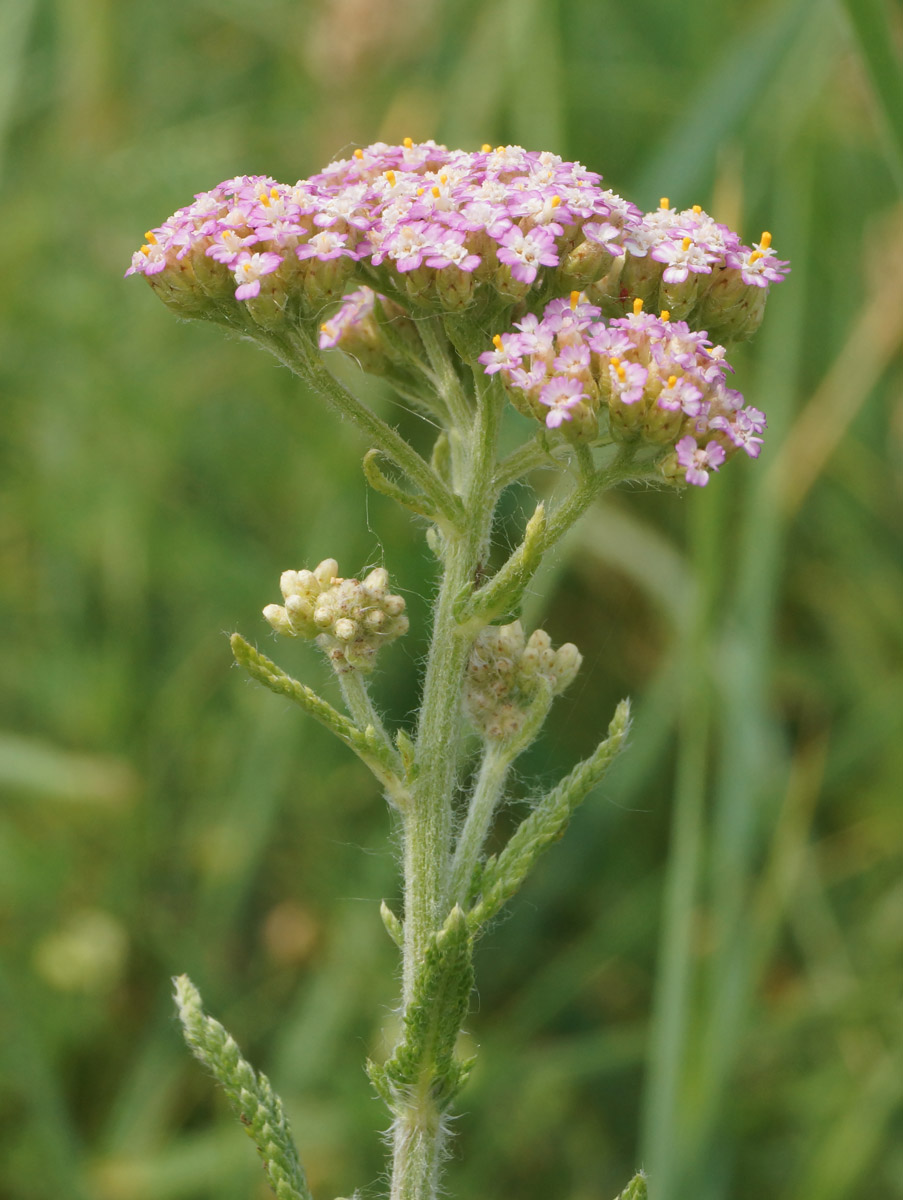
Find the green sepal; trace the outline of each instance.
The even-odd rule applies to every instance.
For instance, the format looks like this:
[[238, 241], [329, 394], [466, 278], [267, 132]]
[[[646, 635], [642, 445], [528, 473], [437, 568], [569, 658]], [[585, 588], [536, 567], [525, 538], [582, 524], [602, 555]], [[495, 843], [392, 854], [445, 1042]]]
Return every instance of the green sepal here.
[[647, 1200], [648, 1193], [647, 1188], [647, 1178], [645, 1172], [641, 1170], [634, 1177], [626, 1187], [615, 1200]]
[[271, 1188], [279, 1200], [312, 1200], [310, 1192], [280, 1099], [274, 1092], [267, 1076], [255, 1071], [242, 1056], [236, 1043], [220, 1023], [204, 1013], [200, 994], [185, 975], [174, 978], [176, 1003], [186, 1043], [194, 1056], [208, 1068], [223, 1088], [232, 1107], [246, 1131], [255, 1143]]
[[563, 835], [572, 813], [594, 786], [600, 781], [623, 746], [630, 728], [630, 701], [624, 700], [619, 705], [609, 726], [607, 737], [590, 757], [577, 765], [553, 790], [543, 797], [518, 827], [500, 854], [489, 858], [484, 864], [479, 884], [481, 892], [480, 898], [467, 915], [468, 928], [474, 932], [495, 915], [518, 890], [544, 850]]
[[428, 1093], [439, 1112], [446, 1109], [465, 1081], [473, 1062], [457, 1060], [454, 1053], [458, 1035], [467, 1013], [473, 984], [472, 941], [463, 910], [457, 904], [440, 930], [432, 935], [415, 979], [412, 998], [404, 1013], [402, 1038], [392, 1055], [382, 1066], [367, 1066], [376, 1089], [394, 1113], [399, 1114], [408, 1108], [412, 1094]]

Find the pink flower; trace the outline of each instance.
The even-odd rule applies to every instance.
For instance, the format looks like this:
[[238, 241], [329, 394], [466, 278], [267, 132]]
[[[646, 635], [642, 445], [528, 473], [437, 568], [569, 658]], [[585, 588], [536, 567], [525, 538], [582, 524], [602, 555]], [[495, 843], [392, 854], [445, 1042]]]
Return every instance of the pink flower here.
[[520, 365], [523, 353], [522, 340], [519, 335], [507, 333], [493, 337], [494, 350], [483, 352], [477, 360], [484, 365], [485, 373], [490, 375], [502, 370], [508, 370]]
[[572, 409], [587, 399], [578, 380], [557, 375], [541, 389], [538, 402], [550, 408], [545, 421], [546, 426], [551, 429], [557, 428], [566, 420], [572, 420]]
[[236, 300], [247, 300], [260, 294], [260, 278], [277, 270], [283, 261], [281, 256], [273, 252], [252, 253], [243, 250], [233, 265], [234, 278], [239, 285], [235, 293]]
[[557, 266], [559, 259], [553, 235], [543, 228], [537, 227], [525, 234], [515, 226], [506, 232], [501, 239], [502, 248], [497, 251], [499, 261], [511, 266], [511, 276], [521, 282], [532, 284], [535, 280], [540, 266]]
[[678, 462], [685, 470], [687, 483], [697, 486], [705, 486], [709, 479], [709, 470], [717, 471], [724, 462], [726, 456], [724, 448], [717, 442], [709, 441], [703, 449], [690, 434], [679, 440], [675, 446]]
[[631, 405], [639, 401], [643, 396], [648, 376], [648, 369], [637, 363], [620, 361], [617, 357], [612, 357], [609, 362], [609, 371], [612, 393], [622, 404]]
[[305, 244], [297, 246], [295, 251], [298, 259], [302, 261], [309, 258], [315, 258], [320, 261], [329, 261], [341, 257], [354, 257], [353, 251], [347, 247], [347, 235], [325, 230], [312, 236]]

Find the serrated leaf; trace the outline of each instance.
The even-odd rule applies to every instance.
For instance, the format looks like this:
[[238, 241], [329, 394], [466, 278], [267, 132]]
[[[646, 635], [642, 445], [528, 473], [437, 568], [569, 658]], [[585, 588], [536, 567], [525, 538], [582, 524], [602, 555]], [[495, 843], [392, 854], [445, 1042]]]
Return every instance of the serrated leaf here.
[[268, 1182], [279, 1200], [313, 1200], [283, 1110], [282, 1103], [265, 1075], [256, 1072], [242, 1056], [236, 1043], [221, 1024], [203, 1012], [200, 994], [184, 974], [174, 980], [176, 1001], [185, 1039], [192, 1053], [209, 1069], [225, 1091], [231, 1105], [245, 1130], [255, 1143], [263, 1163]]
[[404, 1014], [402, 1039], [389, 1059], [378, 1071], [378, 1080], [371, 1074], [375, 1086], [380, 1093], [394, 1111], [403, 1106], [404, 1098], [415, 1090], [427, 1089], [440, 1111], [446, 1108], [465, 1080], [471, 1065], [454, 1059], [455, 1045], [468, 1008], [473, 985], [472, 942], [463, 910], [456, 905], [442, 929], [433, 935], [414, 983], [413, 996]]

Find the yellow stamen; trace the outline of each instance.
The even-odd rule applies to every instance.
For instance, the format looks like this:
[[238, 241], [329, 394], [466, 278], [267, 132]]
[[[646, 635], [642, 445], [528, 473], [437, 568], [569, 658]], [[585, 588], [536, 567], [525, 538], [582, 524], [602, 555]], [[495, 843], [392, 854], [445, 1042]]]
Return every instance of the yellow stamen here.
[[153, 232], [154, 231], [146, 231], [144, 235], [147, 242], [153, 245], [157, 244], [157, 240]]
[[570, 292], [570, 307], [572, 311], [575, 310], [579, 302], [580, 291], [575, 290]]
[[660, 320], [666, 323], [670, 321], [670, 311], [666, 309], [663, 309], [660, 314]]
[[764, 257], [764, 254], [760, 251], [753, 251], [749, 257], [749, 263], [750, 265], [755, 262]]
[[762, 249], [768, 249], [771, 247], [772, 239], [771, 233], [767, 231], [763, 231], [759, 244]]
[[396, 176], [394, 171], [390, 169], [385, 172], [385, 177], [391, 186], [394, 187], [396, 183]]
[[626, 373], [626, 368], [622, 365], [617, 365], [616, 372], [620, 380], [624, 380]]
[[561, 203], [561, 199], [558, 195], [554, 195], [551, 201], [551, 207], [553, 208], [558, 207]]
[[261, 204], [266, 207], [270, 205], [270, 197], [265, 191], [260, 193], [258, 198]]
[[447, 174], [444, 174], [439, 177], [440, 181], [443, 185], [447, 184], [448, 180], [448, 178]]
[[497, 350], [503, 350], [503, 345], [501, 335], [497, 334], [493, 337], [492, 341]]
[[660, 208], [666, 210], [670, 208], [670, 203], [668, 197], [660, 197]]
[[688, 251], [692, 243], [692, 239], [689, 237], [684, 237], [682, 240], [682, 248], [684, 252]]
[[502, 144], [495, 148], [497, 153], [503, 153], [505, 149], [505, 148]]
[[672, 389], [676, 384], [677, 380], [676, 376], [672, 374], [668, 377], [667, 386]]
[[145, 245], [141, 247], [141, 253], [147, 256], [150, 254], [151, 249], [151, 245]]
[[279, 192], [277, 187], [274, 186], [270, 188], [270, 196], [275, 199], [279, 197]]
[[413, 139], [410, 137], [405, 137], [403, 140], [403, 144], [406, 149], [411, 149], [413, 146]]
[[416, 190], [416, 195], [420, 196], [423, 195], [426, 189], [422, 187]]
[[481, 153], [487, 153], [491, 152], [492, 148], [490, 144], [484, 143], [481, 147]]
[[634, 315], [639, 315], [643, 310], [643, 300], [637, 296], [633, 301], [633, 309]]
[[363, 149], [358, 148], [353, 151], [353, 156], [359, 160], [363, 158]]
[[698, 215], [703, 211], [701, 205], [692, 205], [692, 211]]
[[434, 198], [439, 198], [441, 194], [441, 189], [437, 186], [433, 186], [430, 190]]

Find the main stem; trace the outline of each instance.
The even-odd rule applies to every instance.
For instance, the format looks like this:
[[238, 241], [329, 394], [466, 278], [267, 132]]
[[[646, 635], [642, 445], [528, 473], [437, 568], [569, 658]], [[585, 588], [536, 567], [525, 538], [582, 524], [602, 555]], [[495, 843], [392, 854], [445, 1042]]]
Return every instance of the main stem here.
[[[492, 486], [501, 403], [494, 386], [479, 389], [476, 415], [470, 430], [458, 430], [468, 448], [466, 477], [460, 490], [466, 516], [463, 528], [445, 535], [442, 576], [434, 611], [434, 628], [425, 677], [416, 745], [417, 776], [411, 787], [411, 803], [404, 816], [404, 872], [403, 1009], [411, 1003], [418, 972], [433, 935], [440, 929], [453, 903], [449, 888], [454, 805], [459, 763], [461, 689], [465, 666], [475, 633], [462, 631], [455, 616], [455, 602], [465, 587], [473, 583], [487, 549], [496, 495]], [[391, 1200], [435, 1200], [445, 1132], [442, 1114], [428, 1086], [412, 1088], [405, 1107], [397, 1113], [393, 1129], [393, 1166]]]

